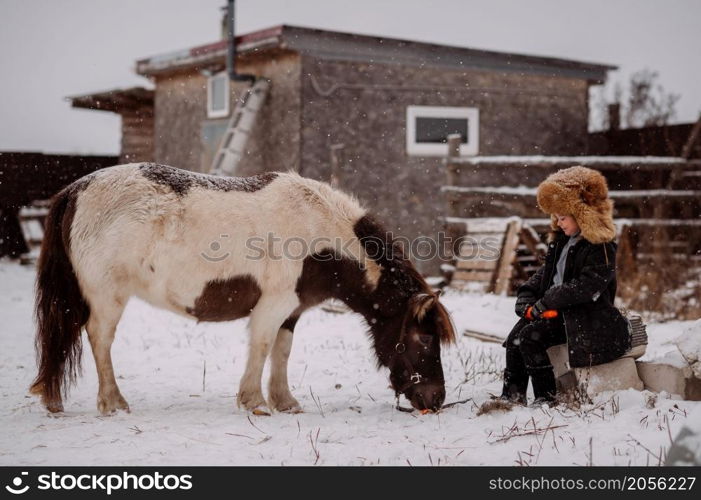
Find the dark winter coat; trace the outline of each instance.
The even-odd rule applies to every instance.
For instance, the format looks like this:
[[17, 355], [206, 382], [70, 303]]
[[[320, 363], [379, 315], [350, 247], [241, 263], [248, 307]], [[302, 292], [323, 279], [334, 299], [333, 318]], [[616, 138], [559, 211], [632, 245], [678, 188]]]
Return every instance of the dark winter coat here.
[[[569, 250], [565, 270], [563, 284], [551, 288], [557, 262], [561, 252], [568, 238], [562, 231], [558, 231], [549, 246], [544, 265], [525, 283], [518, 290], [517, 295], [532, 304], [541, 298], [547, 309], [555, 309], [563, 316], [566, 332], [571, 367], [583, 367], [606, 363], [618, 358], [630, 348], [630, 342], [627, 322], [613, 304], [616, 291], [615, 260], [617, 246], [615, 242], [593, 244], [583, 238]], [[523, 317], [514, 327], [512, 334], [524, 327], [529, 321]]]

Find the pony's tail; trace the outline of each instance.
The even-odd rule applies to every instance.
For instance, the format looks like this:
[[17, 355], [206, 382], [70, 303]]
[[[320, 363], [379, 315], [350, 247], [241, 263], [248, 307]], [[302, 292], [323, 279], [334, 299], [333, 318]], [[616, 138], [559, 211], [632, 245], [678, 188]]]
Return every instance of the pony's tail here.
[[68, 187], [54, 197], [45, 222], [45, 231], [38, 263], [36, 286], [35, 316], [37, 327], [35, 346], [38, 364], [38, 373], [30, 389], [31, 393], [41, 396], [43, 403], [50, 412], [58, 412], [63, 410], [62, 395], [75, 380], [80, 367], [80, 360], [82, 351], [81, 338], [81, 330], [89, 318], [89, 307], [81, 292], [74, 268], [69, 257], [70, 241], [70, 231], [75, 211], [77, 191]]

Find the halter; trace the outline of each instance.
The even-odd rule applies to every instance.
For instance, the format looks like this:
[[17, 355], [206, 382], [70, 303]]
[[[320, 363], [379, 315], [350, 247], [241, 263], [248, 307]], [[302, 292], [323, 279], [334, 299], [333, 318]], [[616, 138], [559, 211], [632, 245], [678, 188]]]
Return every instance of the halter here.
[[414, 368], [411, 363], [404, 354], [406, 353], [406, 346], [404, 342], [404, 339], [406, 335], [406, 324], [410, 315], [408, 312], [403, 319], [400, 334], [398, 341], [395, 345], [395, 352], [398, 353], [405, 366], [407, 372], [411, 374], [409, 380], [398, 389], [394, 390], [397, 398], [413, 385], [416, 385], [422, 382], [423, 376], [414, 370]]

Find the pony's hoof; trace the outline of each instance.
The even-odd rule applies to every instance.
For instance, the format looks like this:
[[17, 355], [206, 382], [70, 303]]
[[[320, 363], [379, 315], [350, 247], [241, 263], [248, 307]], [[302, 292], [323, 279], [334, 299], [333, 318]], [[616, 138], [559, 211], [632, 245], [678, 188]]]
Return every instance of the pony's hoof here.
[[271, 416], [271, 413], [267, 406], [258, 406], [254, 408], [251, 411], [252, 414], [258, 416]]
[[290, 407], [277, 409], [279, 410], [278, 411], [282, 413], [293, 414], [298, 414], [303, 413], [303, 410], [300, 405], [297, 404]]
[[39, 384], [30, 387], [30, 394], [37, 395], [41, 396], [41, 402], [44, 407], [51, 413], [59, 413], [64, 411], [62, 400], [60, 397], [55, 399], [48, 399], [43, 393], [43, 385]]
[[242, 391], [238, 393], [237, 402], [237, 407], [245, 409], [252, 412], [257, 409], [262, 408], [269, 413], [269, 410], [266, 404], [265, 400], [260, 392], [248, 392]]
[[101, 415], [106, 416], [114, 414], [119, 410], [121, 410], [127, 413], [130, 413], [130, 409], [128, 404], [124, 398], [121, 395], [116, 398], [111, 399], [103, 398], [98, 398], [97, 408]]
[[55, 402], [57, 401], [54, 401], [50, 402], [46, 402], [45, 405], [46, 409], [51, 413], [59, 413], [64, 411], [64, 409], [63, 405], [61, 401]]
[[285, 413], [289, 413], [293, 414], [302, 413], [302, 409], [300, 405], [296, 399], [290, 394], [278, 397], [271, 396], [269, 399], [269, 406], [279, 412]]
[[283, 413], [294, 414], [298, 414], [303, 412], [303, 411], [299, 403], [293, 398], [291, 401], [281, 402], [276, 403], [271, 406], [277, 411]]

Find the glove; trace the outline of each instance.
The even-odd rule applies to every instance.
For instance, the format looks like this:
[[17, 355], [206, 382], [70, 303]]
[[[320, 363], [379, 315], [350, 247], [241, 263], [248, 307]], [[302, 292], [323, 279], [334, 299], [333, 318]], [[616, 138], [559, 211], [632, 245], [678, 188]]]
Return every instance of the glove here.
[[[552, 319], [559, 316], [558, 310], [549, 309], [544, 311], [541, 315], [538, 316], [539, 319]], [[536, 319], [533, 314], [533, 306], [528, 306], [528, 307], [523, 317], [529, 320], [533, 320]]]
[[533, 298], [528, 296], [521, 296], [523, 297], [518, 297], [515, 306], [515, 311], [516, 315], [520, 317], [524, 317], [527, 309], [531, 304], [533, 302]]
[[544, 312], [548, 310], [544, 303], [543, 304], [542, 299], [536, 302], [530, 309], [530, 316], [534, 319], [538, 319], [542, 317]]

